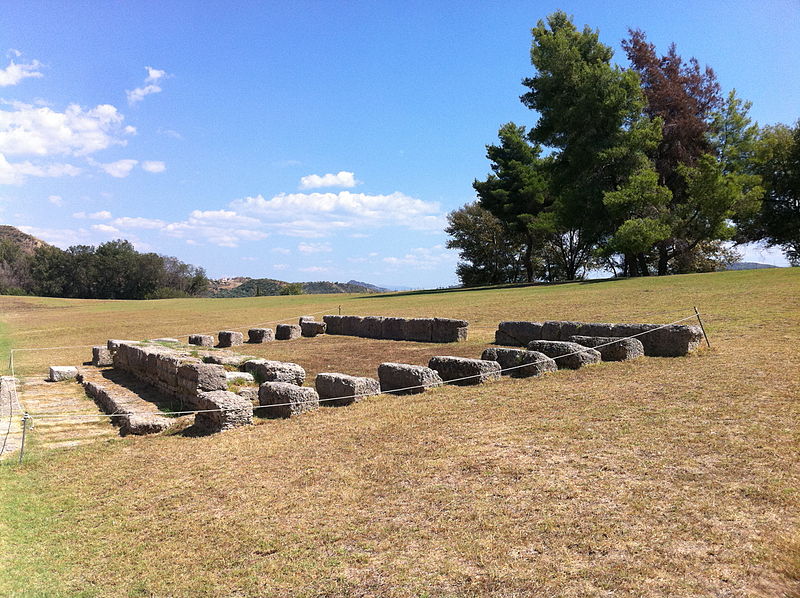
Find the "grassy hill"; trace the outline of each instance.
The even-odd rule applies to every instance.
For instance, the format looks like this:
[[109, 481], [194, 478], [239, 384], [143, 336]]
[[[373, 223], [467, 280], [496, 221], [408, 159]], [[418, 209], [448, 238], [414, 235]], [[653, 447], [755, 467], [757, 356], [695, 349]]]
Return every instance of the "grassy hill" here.
[[[231, 298], [265, 296], [279, 296], [288, 283], [280, 280], [263, 278], [259, 279], [247, 279], [241, 284], [230, 289], [220, 288], [215, 290], [211, 293], [211, 297], [222, 298]], [[332, 294], [336, 293], [361, 294], [379, 292], [384, 289], [352, 282], [346, 283], [323, 281], [300, 283], [304, 294]]]
[[8, 225], [0, 225], [0, 243], [8, 242], [20, 248], [24, 253], [31, 254], [39, 247], [48, 245], [47, 243], [31, 235], [27, 234], [12, 226]]
[[[434, 354], [479, 356], [501, 319], [668, 322], [702, 310], [713, 347], [684, 358], [648, 358], [469, 388], [445, 387], [412, 396], [380, 396], [343, 408], [324, 408], [291, 420], [259, 420], [256, 425], [205, 438], [160, 437], [120, 439], [62, 451], [38, 450], [36, 428], [25, 466], [0, 465], [0, 596], [796, 596], [800, 581], [800, 364], [795, 357], [800, 333], [800, 269], [769, 269], [616, 281], [383, 295], [327, 295], [136, 302], [0, 297], [0, 331], [15, 348], [98, 343], [107, 338], [149, 338], [248, 326], [314, 312], [342, 313], [466, 318], [471, 321], [469, 342], [447, 346], [330, 336], [246, 347], [246, 353], [301, 363], [309, 372], [331, 371], [374, 376], [378, 362], [395, 360], [423, 364]], [[87, 349], [15, 354], [22, 373], [44, 372], [47, 365], [77, 363], [87, 358]]]

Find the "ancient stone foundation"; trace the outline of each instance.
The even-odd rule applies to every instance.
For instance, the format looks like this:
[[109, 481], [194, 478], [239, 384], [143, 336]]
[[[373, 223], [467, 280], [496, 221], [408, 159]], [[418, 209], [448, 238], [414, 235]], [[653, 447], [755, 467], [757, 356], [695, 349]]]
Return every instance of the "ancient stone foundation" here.
[[655, 324], [623, 324], [562, 321], [530, 322], [506, 321], [500, 323], [495, 334], [495, 343], [501, 345], [526, 346], [533, 340], [568, 341], [573, 336], [604, 337], [636, 337], [643, 345], [644, 354], [648, 356], [670, 357], [686, 355], [698, 347], [703, 337], [701, 327], [674, 324], [665, 327]]
[[207, 347], [212, 347], [214, 344], [214, 337], [211, 335], [195, 334], [191, 334], [188, 339], [188, 344], [193, 345]]
[[95, 401], [104, 413], [117, 415], [117, 417], [110, 418], [112, 423], [120, 427], [120, 435], [144, 435], [158, 433], [164, 431], [173, 423], [170, 419], [154, 413], [143, 413], [142, 400], [131, 392], [120, 392], [116, 390], [112, 390], [112, 386], [93, 381], [83, 380], [83, 386], [86, 394]]
[[537, 351], [542, 353], [554, 360], [559, 369], [577, 369], [586, 365], [597, 363], [601, 362], [601, 356], [599, 352], [593, 349], [574, 343], [563, 341], [559, 341], [533, 340], [528, 345], [528, 349], [532, 351]]
[[92, 348], [92, 365], [96, 367], [105, 367], [113, 365], [113, 353], [105, 346], [96, 346]]
[[222, 390], [198, 393], [195, 403], [197, 410], [211, 410], [206, 412], [198, 412], [195, 416], [195, 428], [200, 432], [209, 434], [224, 431], [236, 427], [251, 424], [253, 416], [253, 406], [250, 400], [235, 393]]
[[595, 348], [601, 355], [602, 361], [624, 361], [637, 358], [644, 355], [644, 348], [641, 342], [636, 338], [624, 338], [572, 335], [568, 340], [586, 347]]
[[503, 370], [501, 374], [516, 378], [522, 378], [540, 375], [544, 373], [557, 371], [558, 367], [553, 359], [540, 352], [517, 349], [491, 347], [484, 350], [481, 359], [494, 361], [498, 362]]
[[323, 404], [333, 406], [345, 406], [360, 401], [362, 397], [380, 394], [380, 385], [377, 379], [366, 377], [358, 377], [335, 373], [321, 373], [316, 376], [315, 385], [319, 398], [325, 400]]
[[49, 366], [49, 381], [56, 382], [75, 379], [79, 373], [75, 366]]
[[467, 321], [443, 318], [405, 318], [374, 316], [350, 316], [327, 315], [322, 318], [327, 326], [326, 334], [353, 336], [368, 338], [391, 340], [405, 340], [419, 342], [434, 342], [441, 343], [466, 341], [469, 323]]
[[319, 407], [319, 397], [315, 389], [308, 387], [301, 387], [293, 384], [282, 382], [265, 382], [259, 386], [259, 404], [265, 408], [259, 409], [259, 413], [267, 417], [280, 418], [287, 418]]
[[323, 322], [319, 322], [305, 320], [300, 322], [301, 333], [303, 337], [315, 337], [326, 332], [327, 325]]
[[302, 386], [305, 380], [306, 374], [305, 370], [299, 365], [295, 363], [277, 361], [262, 359], [251, 359], [243, 364], [244, 370], [252, 374], [257, 381], [262, 382], [283, 382], [292, 384], [298, 386]]
[[243, 333], [235, 331], [218, 331], [218, 347], [228, 347], [242, 345], [244, 340]]
[[488, 381], [500, 379], [501, 375], [500, 371], [501, 367], [499, 363], [495, 361], [448, 356], [434, 356], [429, 361], [428, 367], [437, 372], [444, 382], [457, 385], [476, 385]]
[[253, 328], [248, 330], [248, 342], [252, 344], [259, 344], [275, 340], [275, 335], [273, 330], [269, 328]]
[[301, 336], [301, 329], [300, 325], [286, 324], [277, 324], [275, 335], [276, 340], [290, 340], [298, 338]]
[[440, 385], [444, 382], [437, 372], [427, 367], [414, 365], [387, 362], [379, 365], [378, 372], [380, 387], [382, 392], [401, 394], [415, 394], [424, 392], [427, 387]]

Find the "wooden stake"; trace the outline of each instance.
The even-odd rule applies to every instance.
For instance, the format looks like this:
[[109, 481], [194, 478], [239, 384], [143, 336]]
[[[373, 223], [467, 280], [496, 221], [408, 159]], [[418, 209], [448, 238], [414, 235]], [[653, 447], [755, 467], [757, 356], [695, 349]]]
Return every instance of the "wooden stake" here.
[[699, 312], [696, 306], [694, 306], [694, 310], [696, 315], [708, 347], [709, 348], [711, 348], [711, 346], [707, 335]]
[[23, 416], [22, 424], [23, 426], [21, 447], [20, 448], [20, 453], [18, 463], [18, 465], [21, 465], [23, 460], [25, 445], [27, 426], [29, 417], [26, 411]]

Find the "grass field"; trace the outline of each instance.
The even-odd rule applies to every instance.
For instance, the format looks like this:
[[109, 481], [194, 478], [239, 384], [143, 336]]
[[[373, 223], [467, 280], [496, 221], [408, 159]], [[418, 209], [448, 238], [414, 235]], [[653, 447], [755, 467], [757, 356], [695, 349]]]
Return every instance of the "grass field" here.
[[[131, 302], [0, 297], [0, 349], [97, 344], [108, 338], [150, 338], [234, 328], [318, 312], [412, 316], [462, 317], [471, 321], [469, 342], [446, 346], [334, 337], [270, 343], [244, 352], [301, 363], [310, 373], [333, 371], [374, 376], [378, 362], [395, 360], [423, 364], [434, 354], [479, 355], [503, 319], [669, 322], [690, 314], [694, 304], [702, 311], [713, 346], [684, 358], [648, 358], [469, 388], [446, 387], [409, 397], [379, 396], [345, 408], [324, 408], [291, 420], [261, 420], [252, 426], [205, 438], [155, 437], [117, 439], [64, 451], [38, 449], [35, 429], [25, 465], [0, 464], [0, 596], [800, 596], [800, 400], [800, 269], [781, 269], [560, 285], [377, 296], [313, 296]], [[88, 348], [14, 354], [18, 372], [43, 374], [48, 364], [87, 361]]]

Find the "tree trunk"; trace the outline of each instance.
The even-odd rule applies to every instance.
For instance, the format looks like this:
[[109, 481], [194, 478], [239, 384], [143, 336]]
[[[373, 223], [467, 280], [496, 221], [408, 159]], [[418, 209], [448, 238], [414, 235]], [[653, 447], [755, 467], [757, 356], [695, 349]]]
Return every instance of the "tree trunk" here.
[[658, 272], [658, 276], [663, 276], [668, 274], [668, 268], [669, 254], [665, 246], [659, 246]]
[[533, 244], [534, 242], [532, 234], [526, 230], [526, 236], [525, 261], [526, 280], [528, 283], [533, 282], [533, 269], [532, 262]]
[[639, 266], [642, 276], [649, 276], [650, 274], [646, 258], [643, 254], [638, 254], [637, 258]]

